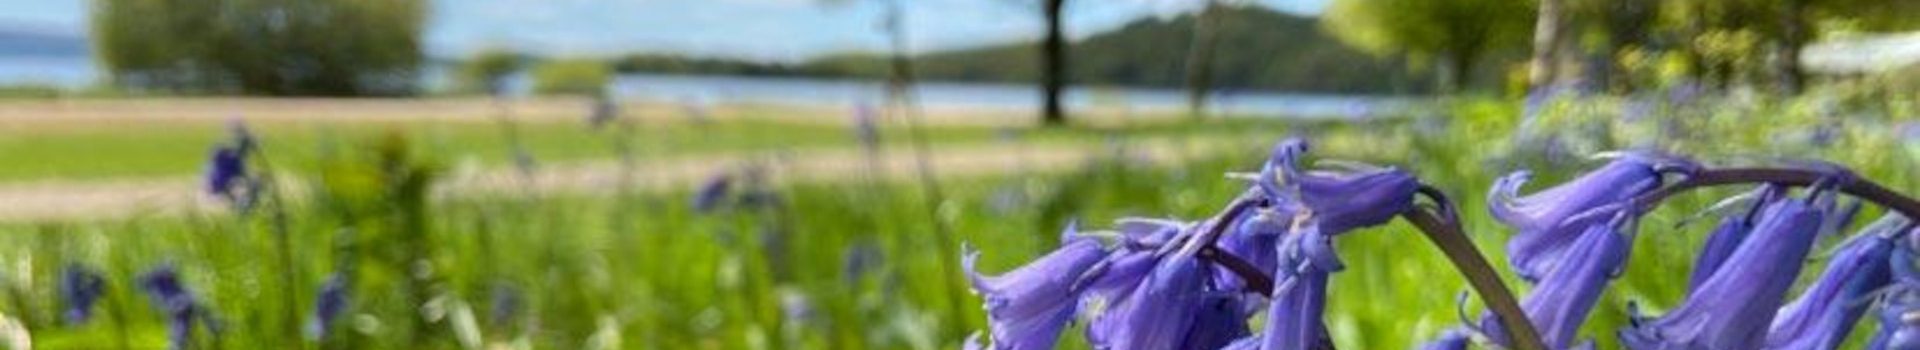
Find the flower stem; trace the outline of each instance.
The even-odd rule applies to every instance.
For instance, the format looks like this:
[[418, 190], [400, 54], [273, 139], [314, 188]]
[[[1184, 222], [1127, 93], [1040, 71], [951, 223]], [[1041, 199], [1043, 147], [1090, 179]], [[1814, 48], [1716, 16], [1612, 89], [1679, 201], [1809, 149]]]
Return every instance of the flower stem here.
[[1920, 202], [1871, 181], [1832, 171], [1807, 169], [1777, 168], [1727, 168], [1723, 169], [1706, 169], [1695, 172], [1671, 186], [1660, 188], [1635, 198], [1634, 202], [1643, 211], [1651, 210], [1666, 198], [1688, 190], [1707, 187], [1744, 184], [1769, 183], [1787, 186], [1809, 186], [1823, 178], [1846, 176], [1851, 177], [1839, 187], [1840, 191], [1871, 202], [1910, 218], [1920, 218]]

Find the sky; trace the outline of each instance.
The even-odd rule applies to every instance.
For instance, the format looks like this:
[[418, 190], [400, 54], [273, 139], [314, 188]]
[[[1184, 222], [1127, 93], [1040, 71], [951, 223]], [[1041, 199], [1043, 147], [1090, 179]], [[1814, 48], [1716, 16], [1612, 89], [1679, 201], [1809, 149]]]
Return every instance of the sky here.
[[[425, 38], [430, 56], [458, 56], [486, 48], [498, 47], [550, 55], [608, 55], [632, 52], [671, 52], [692, 55], [779, 61], [795, 61], [839, 52], [884, 50], [886, 41], [876, 27], [884, 8], [878, 0], [531, 0], [434, 0]], [[988, 45], [1037, 38], [1043, 25], [1034, 0], [898, 0], [905, 4], [910, 46], [917, 52]], [[1115, 28], [1137, 18], [1174, 15], [1197, 7], [1197, 0], [1085, 0], [1069, 2], [1068, 34], [1078, 36]], [[0, 29], [22, 30], [79, 37], [86, 35], [87, 0], [0, 0]], [[1260, 5], [1301, 14], [1318, 13], [1328, 0], [1248, 0]]]

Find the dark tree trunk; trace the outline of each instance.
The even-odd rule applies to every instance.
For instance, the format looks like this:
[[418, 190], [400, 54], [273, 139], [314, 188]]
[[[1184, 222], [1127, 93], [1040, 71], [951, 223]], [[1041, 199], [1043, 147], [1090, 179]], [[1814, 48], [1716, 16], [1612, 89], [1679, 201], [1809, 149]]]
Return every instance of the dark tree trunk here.
[[1068, 54], [1063, 31], [1063, 11], [1066, 0], [1044, 0], [1043, 8], [1047, 29], [1041, 48], [1043, 68], [1042, 86], [1043, 100], [1042, 121], [1045, 126], [1065, 125], [1066, 118], [1061, 99], [1065, 87], [1068, 68], [1067, 58]]
[[1803, 47], [1808, 38], [1805, 16], [1806, 8], [1806, 0], [1787, 0], [1782, 3], [1781, 16], [1781, 33], [1775, 59], [1776, 82], [1780, 93], [1787, 95], [1798, 95], [1804, 88], [1805, 78], [1800, 66], [1800, 55]]
[[1555, 83], [1557, 70], [1556, 61], [1563, 37], [1564, 21], [1562, 5], [1564, 0], [1540, 0], [1533, 41], [1533, 52], [1529, 62], [1529, 72], [1528, 81], [1530, 89], [1539, 89]]
[[1189, 112], [1195, 118], [1203, 117], [1211, 84], [1213, 55], [1217, 47], [1218, 28], [1222, 26], [1221, 22], [1224, 18], [1221, 12], [1225, 10], [1217, 0], [1208, 0], [1204, 8], [1195, 18], [1192, 39], [1186, 61], [1186, 69], [1187, 101]]

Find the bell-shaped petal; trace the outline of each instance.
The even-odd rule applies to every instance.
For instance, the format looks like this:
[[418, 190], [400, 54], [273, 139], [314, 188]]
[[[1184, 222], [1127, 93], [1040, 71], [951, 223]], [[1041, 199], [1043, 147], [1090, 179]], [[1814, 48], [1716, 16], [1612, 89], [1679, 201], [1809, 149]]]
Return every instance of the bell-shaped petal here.
[[1243, 310], [1237, 293], [1216, 292], [1206, 295], [1186, 337], [1179, 349], [1204, 350], [1213, 350], [1222, 348], [1241, 338], [1248, 336], [1247, 315]]
[[1013, 271], [997, 276], [983, 276], [974, 269], [979, 253], [973, 252], [966, 254], [963, 263], [975, 291], [985, 298], [993, 346], [997, 349], [1051, 349], [1061, 332], [1077, 310], [1078, 294], [1073, 287], [1083, 274], [1106, 256], [1105, 248], [1097, 240], [1082, 238], [1068, 241], [1055, 251]]
[[332, 276], [325, 282], [316, 298], [313, 314], [308, 321], [305, 331], [309, 339], [325, 339], [333, 327], [339, 315], [343, 313], [348, 305], [346, 284], [342, 275], [337, 274]]
[[1879, 329], [1867, 347], [1874, 350], [1907, 350], [1920, 349], [1920, 270], [1916, 270], [1914, 257], [1915, 253], [1909, 243], [1900, 245], [1892, 254], [1889, 265], [1894, 283], [1881, 298], [1878, 313]]
[[1450, 329], [1442, 332], [1440, 336], [1419, 346], [1418, 349], [1423, 350], [1467, 350], [1472, 341], [1471, 337], [1467, 332], [1457, 329]]
[[1753, 228], [1755, 218], [1766, 204], [1776, 202], [1784, 193], [1783, 188], [1773, 185], [1764, 185], [1745, 197], [1753, 202], [1745, 210], [1727, 215], [1709, 234], [1706, 242], [1696, 259], [1689, 279], [1688, 290], [1695, 289], [1716, 271], [1719, 267], [1742, 243]]
[[232, 196], [240, 183], [247, 175], [247, 171], [244, 159], [244, 154], [236, 148], [227, 146], [219, 146], [214, 149], [210, 155], [204, 171], [205, 190], [210, 194], [225, 196]]
[[1330, 235], [1342, 233], [1358, 228], [1379, 225], [1412, 208], [1414, 194], [1420, 185], [1412, 175], [1395, 168], [1386, 168], [1350, 173], [1322, 172], [1309, 172], [1297, 178], [1301, 203], [1310, 210], [1310, 214], [1317, 222], [1321, 231]]
[[1600, 168], [1587, 173], [1569, 182], [1524, 196], [1518, 194], [1519, 189], [1532, 176], [1527, 172], [1518, 172], [1499, 179], [1489, 195], [1488, 202], [1494, 218], [1518, 231], [1507, 245], [1510, 263], [1522, 278], [1535, 282], [1553, 267], [1561, 254], [1586, 229], [1568, 221], [1593, 209], [1621, 202], [1658, 187], [1660, 180], [1658, 161], [1643, 157], [1621, 157]]
[[1802, 268], [1826, 213], [1805, 201], [1787, 200], [1766, 205], [1749, 236], [1715, 273], [1689, 294], [1681, 305], [1660, 318], [1620, 332], [1621, 342], [1631, 349], [1757, 349], [1764, 345], [1767, 333], [1779, 306]]
[[1356, 228], [1379, 225], [1410, 209], [1419, 184], [1413, 176], [1399, 169], [1356, 163], [1344, 163], [1342, 169], [1304, 170], [1298, 164], [1308, 148], [1303, 140], [1290, 138], [1276, 145], [1269, 160], [1263, 168], [1256, 186], [1266, 197], [1277, 202], [1289, 203], [1298, 202], [1319, 225], [1322, 233], [1336, 235]]
[[1888, 264], [1893, 248], [1892, 240], [1880, 233], [1863, 231], [1862, 235], [1842, 246], [1815, 283], [1799, 297], [1780, 309], [1768, 332], [1767, 347], [1771, 349], [1837, 349], [1848, 335], [1857, 321], [1871, 304], [1863, 302], [1869, 295], [1887, 285], [1890, 279]]
[[[1555, 266], [1521, 301], [1521, 307], [1541, 337], [1543, 344], [1552, 349], [1565, 349], [1575, 345], [1577, 333], [1602, 294], [1628, 256], [1630, 243], [1617, 229], [1621, 222], [1590, 226], [1567, 250], [1566, 262]], [[1482, 326], [1496, 342], [1510, 343], [1498, 320], [1491, 316], [1482, 321]]]
[[71, 324], [81, 324], [87, 322], [91, 318], [93, 306], [104, 294], [106, 290], [105, 279], [97, 272], [78, 264], [70, 264], [63, 269], [59, 288], [61, 297], [66, 307], [64, 314], [66, 321]]
[[1107, 310], [1096, 317], [1086, 331], [1088, 340], [1096, 349], [1178, 349], [1187, 341], [1196, 317], [1209, 301], [1205, 283], [1208, 278], [1207, 270], [1196, 257], [1194, 249], [1180, 249], [1162, 258], [1135, 289], [1113, 303]]

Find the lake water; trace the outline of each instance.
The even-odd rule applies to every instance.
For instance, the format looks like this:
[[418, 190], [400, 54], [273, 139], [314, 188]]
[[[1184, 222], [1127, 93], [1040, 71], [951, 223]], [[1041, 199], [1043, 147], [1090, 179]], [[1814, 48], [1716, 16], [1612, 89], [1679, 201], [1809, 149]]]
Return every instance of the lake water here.
[[[834, 79], [630, 74], [617, 77], [611, 90], [619, 97], [697, 104], [745, 102], [844, 105], [877, 104], [885, 102], [885, 86], [882, 82]], [[1209, 107], [1213, 111], [1243, 115], [1281, 117], [1325, 117], [1348, 118], [1382, 114], [1388, 109], [1397, 109], [1407, 105], [1408, 99], [1395, 97], [1291, 93], [1225, 90], [1214, 94]], [[983, 109], [1036, 110], [1040, 103], [1040, 92], [1032, 85], [985, 83], [925, 82], [916, 86], [916, 93], [923, 105], [934, 108], [954, 107]], [[99, 70], [87, 58], [0, 56], [0, 85], [32, 84], [81, 89], [98, 80]], [[1185, 93], [1177, 89], [1116, 87], [1070, 88], [1064, 100], [1070, 108], [1109, 108], [1130, 111], [1179, 111], [1185, 109]], [[441, 86], [446, 80], [444, 67], [431, 67], [427, 73], [427, 86]], [[518, 77], [509, 85], [523, 94], [529, 85], [524, 77]]]

